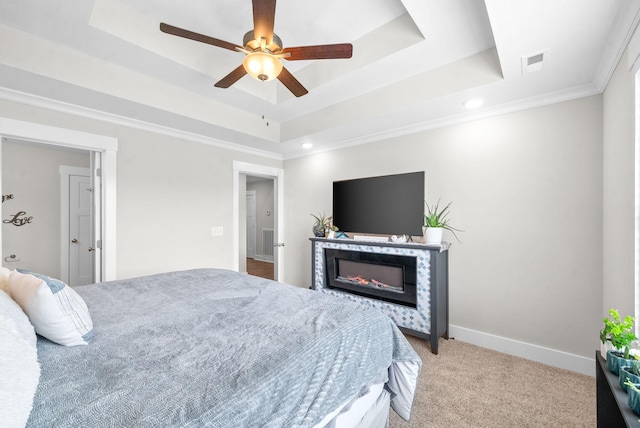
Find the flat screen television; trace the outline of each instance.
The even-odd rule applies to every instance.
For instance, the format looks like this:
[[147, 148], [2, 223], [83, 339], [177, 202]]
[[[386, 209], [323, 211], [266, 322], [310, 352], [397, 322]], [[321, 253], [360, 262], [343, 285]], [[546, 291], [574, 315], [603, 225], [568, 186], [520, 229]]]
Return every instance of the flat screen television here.
[[333, 182], [333, 224], [342, 231], [356, 233], [364, 233], [386, 235], [405, 235], [422, 236], [424, 205], [424, 171], [418, 172], [346, 180]]

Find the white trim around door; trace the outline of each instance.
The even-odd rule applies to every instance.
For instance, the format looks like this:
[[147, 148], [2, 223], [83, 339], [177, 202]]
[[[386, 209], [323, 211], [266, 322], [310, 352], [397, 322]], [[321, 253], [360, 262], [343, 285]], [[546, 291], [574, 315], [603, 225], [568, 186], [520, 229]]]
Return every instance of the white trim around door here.
[[[284, 171], [283, 169], [238, 161], [233, 161], [233, 260], [234, 270], [239, 271], [240, 229], [240, 174], [244, 174], [265, 177], [274, 179], [275, 210], [274, 233], [274, 242], [279, 244], [274, 249], [274, 274], [277, 281], [284, 282], [284, 251], [283, 247], [284, 243]], [[244, 188], [242, 196], [244, 198]]]

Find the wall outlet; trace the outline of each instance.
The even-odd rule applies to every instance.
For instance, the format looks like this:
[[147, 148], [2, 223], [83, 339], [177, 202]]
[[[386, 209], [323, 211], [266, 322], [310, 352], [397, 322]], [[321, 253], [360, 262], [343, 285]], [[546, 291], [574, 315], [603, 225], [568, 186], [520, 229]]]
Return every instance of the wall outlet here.
[[211, 236], [223, 236], [224, 234], [223, 227], [221, 226], [213, 226], [211, 229]]

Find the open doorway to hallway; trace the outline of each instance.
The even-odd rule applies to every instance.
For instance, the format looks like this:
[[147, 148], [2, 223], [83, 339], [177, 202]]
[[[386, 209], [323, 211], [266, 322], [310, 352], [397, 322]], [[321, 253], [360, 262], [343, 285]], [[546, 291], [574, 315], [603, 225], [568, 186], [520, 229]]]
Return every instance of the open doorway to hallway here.
[[91, 170], [91, 152], [87, 150], [39, 143], [18, 139], [2, 138], [2, 183], [3, 197], [2, 252], [5, 256], [2, 265], [11, 269], [20, 268], [44, 274], [59, 279], [72, 286], [95, 283], [94, 212], [94, 193]]
[[274, 179], [270, 178], [246, 175], [246, 240], [247, 270], [249, 274], [269, 279], [275, 279], [274, 268], [275, 236], [274, 211]]
[[283, 215], [284, 209], [284, 170], [280, 168], [269, 167], [264, 165], [253, 164], [239, 161], [233, 161], [233, 218], [234, 222], [233, 229], [233, 254], [238, 255], [234, 260], [234, 270], [241, 272], [246, 272], [246, 259], [247, 255], [246, 246], [247, 242], [246, 233], [246, 191], [247, 187], [246, 180], [247, 176], [267, 178], [273, 183], [273, 191], [274, 207], [271, 215], [274, 226], [273, 237], [274, 242], [273, 246], [274, 280], [282, 282], [286, 280], [284, 276], [284, 244], [285, 223]]

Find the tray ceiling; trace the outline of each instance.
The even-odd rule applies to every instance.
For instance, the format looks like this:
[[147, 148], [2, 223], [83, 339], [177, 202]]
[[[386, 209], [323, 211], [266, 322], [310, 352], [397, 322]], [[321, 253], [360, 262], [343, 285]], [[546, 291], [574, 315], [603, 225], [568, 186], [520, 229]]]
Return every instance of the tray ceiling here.
[[[446, 0], [366, 0], [310, 2], [277, 0], [275, 30], [286, 47], [348, 42], [355, 46], [352, 59], [283, 62], [310, 93], [297, 99], [278, 81], [263, 83], [246, 76], [227, 90], [212, 85], [242, 62], [243, 54], [175, 37], [159, 32], [160, 21], [241, 45], [244, 33], [252, 29], [252, 9], [250, 0], [221, 1], [119, 0], [74, 1], [22, 0], [18, 2], [0, 1], [0, 96], [115, 121], [163, 130], [203, 141], [283, 158], [305, 154], [302, 143], [311, 143], [316, 151], [363, 143], [507, 111], [601, 93], [638, 21], [639, 0]], [[484, 104], [479, 110], [466, 111], [462, 104], [471, 98], [483, 98]], [[543, 61], [527, 67], [527, 58], [543, 53]]]

